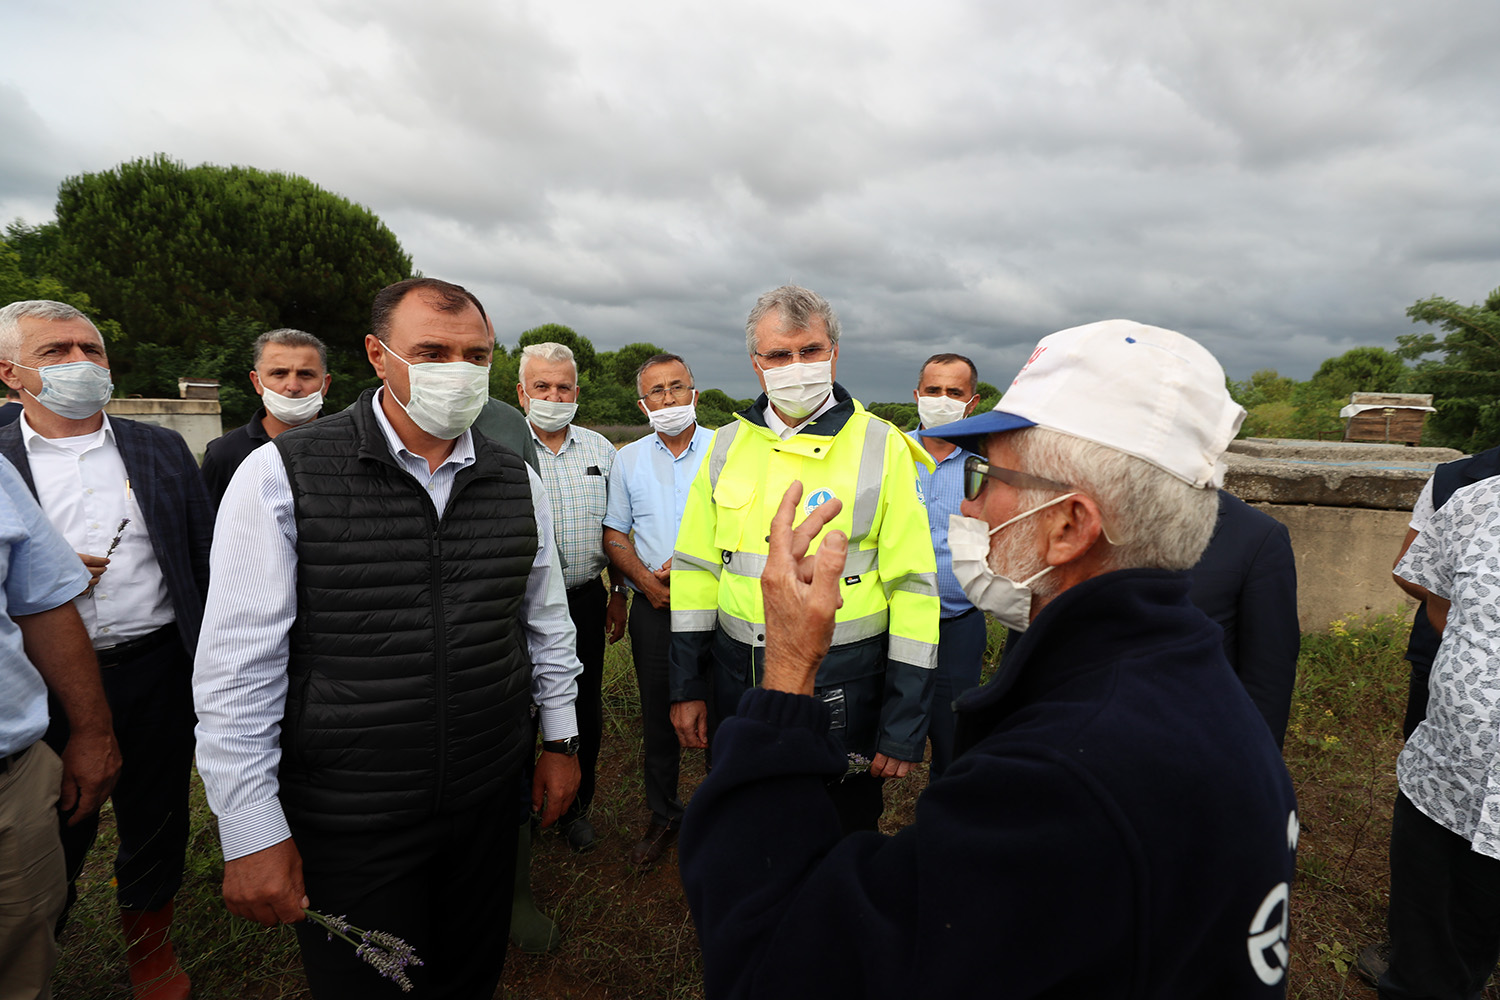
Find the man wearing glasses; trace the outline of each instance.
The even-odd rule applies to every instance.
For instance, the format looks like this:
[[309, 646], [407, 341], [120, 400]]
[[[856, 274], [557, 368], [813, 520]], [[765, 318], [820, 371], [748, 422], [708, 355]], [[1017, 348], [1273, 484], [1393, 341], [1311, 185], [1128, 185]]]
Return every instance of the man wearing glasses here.
[[[675, 840], [684, 808], [678, 793], [680, 746], [669, 715], [667, 653], [671, 641], [670, 572], [674, 544], [691, 486], [714, 433], [696, 423], [696, 394], [691, 372], [681, 357], [669, 353], [650, 357], [636, 372], [640, 406], [647, 416], [654, 433], [620, 449], [610, 474], [608, 510], [603, 522], [603, 545], [615, 571], [623, 573], [635, 595], [628, 614], [631, 644], [642, 708], [645, 792], [651, 819], [645, 834], [629, 853], [628, 861], [642, 871], [653, 866]], [[628, 588], [616, 586], [612, 602]]]
[[842, 769], [843, 746], [830, 735], [830, 709], [815, 689], [855, 546], [824, 506], [794, 526], [805, 484], [793, 484], [774, 519], [762, 583], [768, 625], [763, 679], [716, 734], [715, 766], [689, 807], [681, 840], [681, 872], [703, 949], [706, 996], [916, 996], [1280, 998], [1286, 993], [1288, 895], [1298, 830], [1292, 786], [1271, 734], [1225, 660], [1220, 631], [1189, 600], [1189, 573], [1214, 529], [1221, 455], [1245, 414], [1227, 395], [1222, 369], [1205, 349], [1180, 334], [1123, 320], [1064, 330], [1045, 339], [995, 410], [935, 430], [977, 454], [966, 461], [966, 501], [950, 532], [955, 573], [973, 604], [1023, 632], [991, 682], [958, 698], [959, 756], [918, 800], [915, 822], [892, 837], [862, 832], [842, 838], [819, 781]]
[[719, 432], [689, 496], [672, 566], [672, 720], [683, 746], [706, 747], [720, 721], [733, 713], [743, 692], [761, 683], [767, 625], [759, 586], [772, 514], [790, 482], [806, 483], [805, 513], [837, 498], [843, 505], [835, 525], [852, 540], [830, 652], [817, 675], [817, 693], [829, 706], [849, 767], [827, 786], [843, 830], [876, 829], [883, 808], [882, 779], [903, 777], [924, 752], [938, 641], [938, 610], [935, 558], [913, 463], [933, 464], [921, 446], [867, 411], [833, 380], [839, 354], [838, 318], [821, 295], [789, 285], [762, 295], [750, 313], [745, 327], [751, 362], [765, 393]]

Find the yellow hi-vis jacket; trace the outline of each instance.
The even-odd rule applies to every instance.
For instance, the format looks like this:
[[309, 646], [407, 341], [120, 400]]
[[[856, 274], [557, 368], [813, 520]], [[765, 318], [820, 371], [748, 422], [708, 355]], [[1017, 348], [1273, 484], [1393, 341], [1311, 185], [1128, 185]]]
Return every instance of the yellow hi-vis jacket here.
[[769, 525], [790, 482], [800, 480], [805, 488], [798, 519], [833, 496], [843, 501], [842, 510], [824, 530], [845, 531], [850, 544], [831, 647], [816, 676], [816, 692], [832, 709], [833, 729], [850, 752], [869, 757], [875, 752], [913, 762], [923, 758], [939, 633], [939, 607], [934, 550], [914, 462], [933, 463], [924, 448], [884, 420], [869, 413], [839, 385], [833, 385], [836, 405], [783, 442], [765, 423], [766, 396], [718, 430], [690, 490], [675, 547], [670, 578], [672, 637], [669, 659], [671, 701], [708, 701], [711, 728], [734, 710], [742, 693], [761, 680], [765, 635], [760, 579], [768, 551]]

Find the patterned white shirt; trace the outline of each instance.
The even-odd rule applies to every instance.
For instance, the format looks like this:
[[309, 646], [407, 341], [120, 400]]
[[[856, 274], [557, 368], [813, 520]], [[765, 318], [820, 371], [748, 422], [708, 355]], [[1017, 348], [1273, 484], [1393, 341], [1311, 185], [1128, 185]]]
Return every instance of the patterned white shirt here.
[[1474, 851], [1500, 860], [1500, 687], [1500, 517], [1500, 480], [1500, 476], [1457, 490], [1445, 505], [1432, 513], [1394, 572], [1452, 603], [1431, 674], [1427, 718], [1411, 736], [1397, 760], [1399, 788], [1420, 811], [1445, 828], [1469, 841]]
[[1434, 478], [1429, 478], [1421, 491], [1413, 509], [1408, 528], [1419, 532], [1425, 529], [1434, 511]]

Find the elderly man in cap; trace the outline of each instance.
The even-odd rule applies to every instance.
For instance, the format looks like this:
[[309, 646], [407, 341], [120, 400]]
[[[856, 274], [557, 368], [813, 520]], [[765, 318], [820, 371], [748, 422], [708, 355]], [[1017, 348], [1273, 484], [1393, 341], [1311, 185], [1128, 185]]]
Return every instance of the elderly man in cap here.
[[801, 484], [791, 487], [775, 518], [763, 584], [768, 628], [764, 680], [719, 729], [714, 768], [689, 806], [680, 841], [682, 875], [702, 943], [707, 996], [969, 996], [999, 991], [1010, 997], [1281, 997], [1286, 987], [1288, 898], [1298, 828], [1292, 786], [1270, 733], [1224, 658], [1220, 631], [1190, 603], [1188, 574], [1214, 530], [1221, 455], [1244, 415], [1226, 394], [1222, 369], [1205, 349], [1181, 334], [1131, 322], [1108, 320], [1044, 338], [995, 410], [935, 430], [976, 455], [966, 460], [966, 500], [950, 531], [955, 573], [972, 602], [1023, 634], [992, 681], [958, 699], [958, 757], [918, 800], [915, 822], [893, 837], [861, 831], [842, 838], [822, 782], [845, 769], [844, 754], [828, 734], [830, 708], [810, 695], [840, 598], [847, 540], [827, 526], [830, 503], [798, 518]]

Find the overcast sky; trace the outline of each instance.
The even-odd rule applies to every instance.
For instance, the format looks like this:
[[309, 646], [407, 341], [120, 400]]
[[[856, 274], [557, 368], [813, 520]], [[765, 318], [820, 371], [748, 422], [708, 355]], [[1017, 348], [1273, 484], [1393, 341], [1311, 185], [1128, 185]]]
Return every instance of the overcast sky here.
[[970, 354], [985, 379], [1004, 387], [1040, 335], [1080, 323], [1120, 316], [1178, 329], [1205, 342], [1235, 379], [1265, 366], [1305, 379], [1322, 360], [1357, 345], [1393, 346], [1411, 302], [1434, 293], [1476, 302], [1500, 282], [1500, 4], [1487, 0], [1428, 4], [1335, 0], [1265, 0], [1259, 3], [962, 0], [823, 2], [812, 0], [481, 3], [378, 0], [145, 0], [132, 3], [11, 0], [0, 17], [8, 42], [0, 74], [0, 219], [48, 220], [61, 178], [162, 151], [188, 163], [240, 164], [300, 174], [377, 212], [426, 274], [465, 283], [487, 303], [502, 341], [543, 322], [567, 323], [605, 350], [643, 339], [686, 355], [702, 385], [752, 395], [742, 319], [758, 293], [791, 280], [827, 295], [844, 321], [839, 380], [865, 401], [909, 398], [919, 361], [940, 349]]

